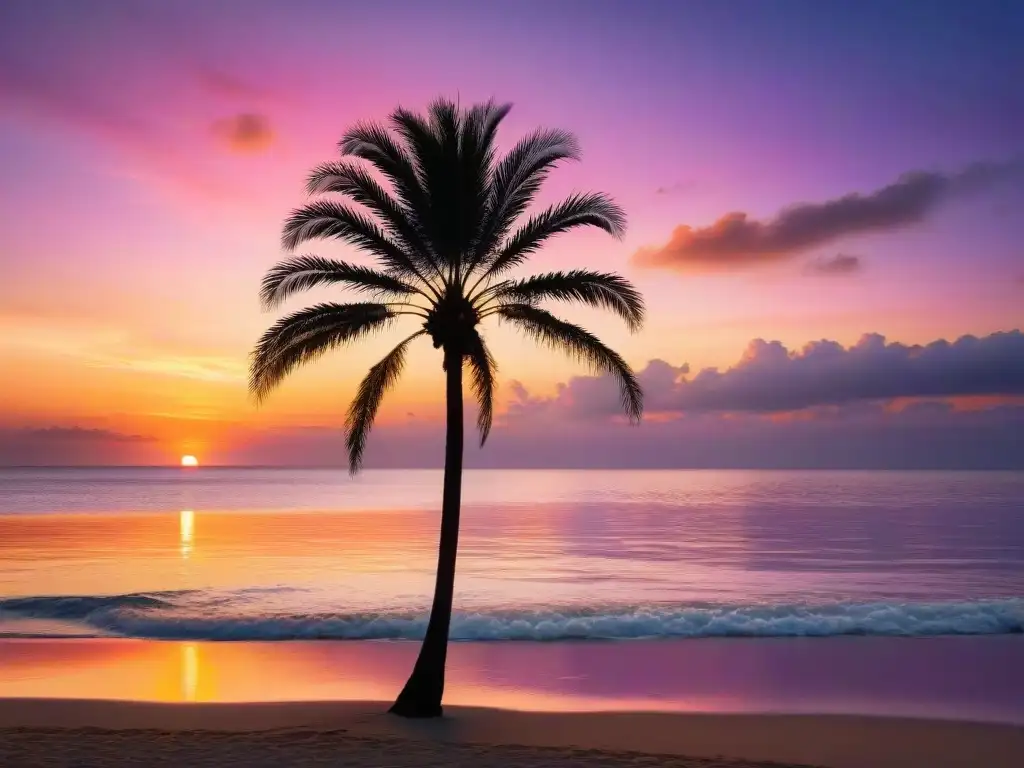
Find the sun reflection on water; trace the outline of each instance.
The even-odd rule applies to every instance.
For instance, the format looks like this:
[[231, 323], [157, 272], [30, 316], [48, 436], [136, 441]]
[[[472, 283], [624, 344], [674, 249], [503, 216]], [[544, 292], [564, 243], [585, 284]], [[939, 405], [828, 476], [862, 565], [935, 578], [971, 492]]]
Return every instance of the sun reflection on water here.
[[181, 510], [179, 519], [180, 541], [180, 548], [182, 559], [188, 559], [193, 550], [194, 534], [194, 514], [193, 510]]
[[189, 702], [196, 701], [199, 671], [198, 650], [194, 643], [184, 643], [181, 647], [181, 695], [183, 700]]

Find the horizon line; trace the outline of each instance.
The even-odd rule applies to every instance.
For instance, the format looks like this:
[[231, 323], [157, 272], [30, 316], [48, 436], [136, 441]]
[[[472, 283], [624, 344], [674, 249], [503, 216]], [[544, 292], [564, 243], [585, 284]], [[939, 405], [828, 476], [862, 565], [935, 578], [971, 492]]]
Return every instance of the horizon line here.
[[[557, 471], [561, 472], [624, 471], [638, 472], [651, 471], [665, 472], [682, 471], [763, 471], [767, 472], [818, 471], [878, 472], [883, 471], [906, 472], [1024, 472], [1024, 466], [944, 466], [940, 465], [920, 466], [794, 466], [773, 467], [757, 466], [660, 466], [640, 467], [618, 466], [568, 467], [537, 466], [485, 467], [465, 467], [463, 471]], [[348, 473], [346, 465], [310, 464], [306, 465], [266, 464], [204, 464], [186, 467], [179, 464], [42, 464], [0, 465], [0, 470], [66, 469], [86, 470], [131, 469], [165, 469], [193, 473], [204, 470], [333, 470]], [[364, 472], [443, 471], [444, 466], [406, 466], [402, 467], [368, 467], [360, 470], [359, 474]]]

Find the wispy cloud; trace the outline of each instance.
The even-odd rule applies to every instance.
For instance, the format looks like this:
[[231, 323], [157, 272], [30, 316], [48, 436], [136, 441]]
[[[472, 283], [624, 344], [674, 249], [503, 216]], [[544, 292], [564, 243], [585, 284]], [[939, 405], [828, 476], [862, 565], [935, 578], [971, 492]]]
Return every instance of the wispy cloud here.
[[237, 357], [215, 354], [181, 353], [179, 345], [167, 345], [114, 326], [93, 326], [86, 323], [69, 324], [50, 320], [20, 316], [5, 318], [0, 315], [0, 349], [5, 348], [50, 356], [73, 358], [88, 367], [114, 369], [212, 382], [243, 382], [247, 374], [247, 362], [242, 355]]
[[830, 257], [821, 257], [811, 260], [804, 269], [807, 274], [824, 276], [843, 276], [855, 274], [861, 271], [863, 265], [860, 257], [855, 255], [840, 253]]
[[247, 79], [224, 70], [203, 64], [195, 64], [192, 69], [195, 80], [200, 87], [209, 94], [227, 99], [232, 99], [249, 102], [276, 102], [280, 100], [280, 96], [275, 92], [265, 87], [258, 85]]
[[693, 192], [698, 186], [696, 181], [691, 180], [681, 181], [659, 187], [655, 189], [655, 194], [662, 196], [671, 196], [687, 194]]
[[79, 426], [65, 427], [52, 426], [43, 428], [26, 429], [21, 432], [22, 436], [28, 439], [50, 441], [75, 442], [147, 443], [155, 442], [157, 438], [147, 435], [129, 434], [106, 429], [92, 428], [84, 428]]
[[245, 380], [247, 372], [245, 361], [222, 357], [206, 356], [185, 356], [169, 354], [157, 355], [148, 355], [144, 354], [135, 354], [92, 356], [85, 362], [95, 367], [120, 369], [142, 373], [193, 379], [211, 382], [241, 382]]
[[[89, 141], [110, 151], [105, 161], [120, 164], [112, 173], [215, 198], [235, 197], [241, 190], [236, 171], [224, 174], [211, 154], [224, 150], [252, 153], [262, 150], [278, 137], [267, 114], [279, 101], [273, 89], [230, 70], [226, 64], [214, 64], [210, 54], [183, 32], [175, 9], [137, 6], [93, 13], [71, 4], [62, 14], [46, 20], [43, 11], [24, 7], [19, 15], [24, 38], [47, 34], [47, 46], [21, 45], [11, 31], [0, 43], [0, 114]], [[94, 45], [96, 38], [116, 35], [125, 42], [108, 51]]]
[[1024, 160], [999, 163], [977, 163], [957, 173], [949, 174], [918, 171], [905, 174], [893, 183], [868, 194], [852, 193], [825, 202], [804, 202], [789, 206], [768, 221], [757, 221], [744, 212], [729, 212], [707, 227], [678, 226], [664, 245], [645, 247], [634, 253], [633, 260], [637, 265], [680, 270], [696, 270], [742, 268], [767, 262], [782, 260], [852, 235], [900, 229], [923, 221], [943, 203], [955, 196], [988, 188], [1001, 181], [1024, 179]]

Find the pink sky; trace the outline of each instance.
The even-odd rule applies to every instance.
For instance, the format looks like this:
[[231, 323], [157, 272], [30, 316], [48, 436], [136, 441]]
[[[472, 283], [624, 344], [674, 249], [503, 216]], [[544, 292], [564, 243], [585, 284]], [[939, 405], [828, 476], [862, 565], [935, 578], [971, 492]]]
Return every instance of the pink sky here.
[[[778, 341], [797, 357], [807, 343], [828, 339], [850, 349], [868, 332], [911, 346], [1020, 328], [1024, 278], [1024, 219], [1013, 215], [1024, 200], [1024, 99], [1018, 89], [1024, 14], [981, 2], [973, 12], [925, 19], [872, 2], [843, 9], [793, 2], [789, 13], [752, 4], [741, 15], [703, 4], [650, 3], [639, 10], [606, 3], [382, 3], [79, 3], [44, 0], [0, 9], [0, 222], [5, 237], [0, 258], [0, 463], [165, 463], [195, 452], [206, 462], [342, 463], [342, 442], [336, 432], [356, 383], [390, 345], [378, 338], [295, 375], [258, 411], [245, 392], [247, 353], [274, 316], [260, 313], [257, 296], [260, 275], [280, 257], [280, 223], [304, 199], [303, 180], [314, 163], [331, 158], [342, 130], [361, 119], [383, 119], [396, 104], [419, 108], [441, 93], [468, 103], [493, 97], [516, 103], [500, 137], [504, 147], [539, 124], [570, 129], [579, 136], [585, 159], [554, 174], [544, 200], [590, 188], [612, 194], [629, 214], [629, 231], [621, 243], [598, 233], [569, 234], [534, 258], [531, 271], [579, 267], [622, 272], [645, 293], [650, 322], [634, 337], [613, 318], [573, 309], [565, 314], [593, 329], [640, 371], [654, 359], [670, 364], [676, 387], [705, 368], [739, 366], [752, 340]], [[502, 373], [495, 463], [518, 461], [510, 446], [527, 427], [521, 403], [550, 398], [557, 418], [576, 423], [564, 386], [587, 371], [500, 328], [487, 330]], [[792, 403], [785, 412], [884, 404], [893, 397], [940, 400], [990, 395], [998, 405], [1024, 394], [1019, 343], [999, 337], [995, 360], [942, 361], [936, 375], [973, 383], [933, 391], [909, 384], [839, 402]], [[379, 417], [383, 435], [412, 435], [420, 462], [439, 432], [441, 370], [438, 355], [424, 343]], [[729, 405], [695, 414], [689, 401], [670, 402], [637, 431], [669, 451], [696, 435], [721, 434], [728, 417], [760, 431], [771, 413]], [[580, 463], [623, 463], [585, 448], [597, 438], [580, 436]], [[362, 261], [351, 248], [330, 244], [315, 252]], [[619, 427], [601, 412], [594, 426], [608, 441]], [[394, 464], [399, 454], [376, 449], [376, 463]]]

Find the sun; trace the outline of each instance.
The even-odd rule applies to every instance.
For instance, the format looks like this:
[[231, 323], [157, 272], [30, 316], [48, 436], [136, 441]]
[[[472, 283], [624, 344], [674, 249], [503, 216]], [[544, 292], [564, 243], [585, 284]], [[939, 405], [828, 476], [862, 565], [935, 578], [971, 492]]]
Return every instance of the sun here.
[[194, 455], [183, 455], [181, 458], [181, 467], [198, 467], [199, 463], [197, 459]]

